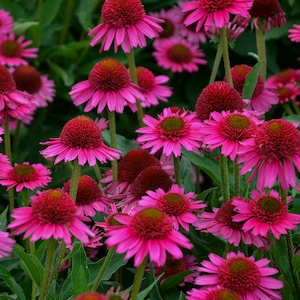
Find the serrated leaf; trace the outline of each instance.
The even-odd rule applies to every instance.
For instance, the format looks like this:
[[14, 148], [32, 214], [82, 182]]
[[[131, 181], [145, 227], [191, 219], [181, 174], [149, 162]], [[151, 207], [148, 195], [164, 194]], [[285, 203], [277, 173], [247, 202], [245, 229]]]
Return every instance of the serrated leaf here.
[[41, 285], [43, 279], [44, 269], [39, 259], [34, 255], [25, 253], [23, 248], [17, 244], [15, 244], [14, 247], [14, 253], [19, 256], [21, 260], [20, 265], [21, 267], [28, 276], [39, 286]]
[[259, 74], [261, 67], [262, 63], [261, 61], [257, 63], [256, 63], [246, 77], [245, 82], [243, 87], [242, 96], [243, 99], [251, 99], [257, 83]]

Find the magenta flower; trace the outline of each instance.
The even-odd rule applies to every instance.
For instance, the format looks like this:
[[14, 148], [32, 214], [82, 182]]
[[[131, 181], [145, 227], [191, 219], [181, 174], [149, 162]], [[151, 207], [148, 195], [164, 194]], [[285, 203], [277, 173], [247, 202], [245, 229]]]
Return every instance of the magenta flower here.
[[11, 169], [11, 164], [9, 159], [7, 155], [0, 153], [0, 174], [2, 174], [6, 172]]
[[184, 147], [187, 151], [192, 151], [200, 147], [199, 134], [199, 128], [200, 122], [197, 118], [195, 113], [186, 111], [182, 111], [178, 109], [165, 108], [162, 113], [158, 115], [158, 120], [146, 114], [143, 120], [146, 126], [138, 129], [136, 132], [143, 134], [137, 138], [137, 142], [141, 144], [142, 149], [147, 149], [151, 147], [150, 154], [153, 154], [162, 149], [162, 153], [168, 156], [172, 154], [177, 157], [181, 155], [181, 147]]
[[47, 158], [56, 157], [54, 164], [56, 164], [63, 160], [66, 162], [71, 161], [77, 158], [80, 165], [84, 165], [87, 161], [90, 166], [94, 166], [97, 159], [102, 163], [116, 159], [119, 159], [121, 151], [106, 146], [103, 141], [101, 129], [97, 122], [86, 116], [79, 116], [72, 119], [66, 123], [61, 132], [59, 138], [52, 138], [47, 142], [41, 142], [42, 145], [46, 145], [49, 147], [39, 152]]
[[289, 39], [293, 42], [297, 42], [296, 43], [300, 42], [300, 24], [294, 24], [292, 29], [289, 29], [288, 31], [288, 35]]
[[5, 257], [9, 256], [13, 249], [13, 246], [15, 242], [12, 238], [9, 237], [9, 233], [8, 232], [0, 231], [0, 259], [4, 257]]
[[[91, 216], [91, 217], [95, 216], [96, 212], [107, 213], [111, 202], [102, 192], [96, 181], [91, 177], [87, 175], [80, 175], [79, 178], [75, 204], [76, 202], [78, 214], [81, 215]], [[63, 190], [69, 194], [72, 182], [72, 181], [71, 179], [63, 184]]]
[[37, 107], [46, 107], [48, 104], [48, 102], [52, 102], [55, 95], [54, 81], [48, 79], [48, 75], [40, 75], [36, 68], [32, 66], [27, 65], [25, 66], [20, 66], [15, 69], [12, 73], [14, 79], [18, 90], [25, 91], [32, 95], [32, 100], [33, 104]]
[[12, 213], [12, 216], [15, 220], [10, 223], [7, 228], [12, 230], [13, 235], [19, 235], [24, 233], [24, 239], [30, 237], [30, 241], [34, 242], [40, 239], [47, 239], [51, 238], [58, 239], [63, 239], [67, 245], [72, 245], [71, 236], [74, 236], [84, 243], [89, 243], [89, 236], [94, 236], [93, 232], [83, 223], [78, 215], [76, 206], [69, 194], [57, 189], [51, 189], [39, 193], [31, 198], [31, 207], [27, 207], [15, 208]]
[[236, 158], [237, 152], [240, 146], [240, 142], [255, 136], [257, 128], [257, 124], [261, 122], [247, 111], [241, 112], [234, 111], [233, 113], [227, 112], [222, 111], [221, 113], [217, 112], [211, 112], [211, 119], [205, 120], [203, 124], [200, 129], [202, 142], [209, 147], [210, 150], [214, 150], [219, 147], [221, 147], [221, 153], [225, 156], [229, 156], [232, 161]]
[[95, 64], [90, 73], [88, 80], [85, 80], [74, 85], [69, 93], [73, 101], [76, 106], [86, 103], [84, 110], [86, 112], [90, 111], [95, 108], [97, 108], [97, 114], [101, 113], [107, 105], [108, 111], [115, 111], [118, 113], [122, 113], [126, 105], [135, 105], [136, 99], [143, 100], [144, 98], [143, 94], [139, 91], [139, 87], [132, 82], [128, 71], [124, 65], [114, 59], [107, 58], [102, 60], [96, 64]]
[[164, 29], [158, 24], [164, 22], [157, 18], [146, 15], [144, 8], [140, 0], [129, 0], [125, 1], [111, 0], [105, 0], [101, 11], [102, 23], [98, 25], [89, 32], [87, 36], [95, 36], [89, 44], [93, 47], [102, 40], [102, 44], [99, 51], [108, 51], [113, 43], [114, 47], [114, 52], [117, 52], [119, 45], [127, 54], [133, 48], [139, 47], [142, 48], [146, 46], [146, 37], [151, 39], [158, 37], [159, 33]]
[[287, 204], [283, 202], [279, 196], [277, 191], [271, 189], [270, 193], [260, 193], [256, 191], [252, 191], [251, 195], [253, 200], [249, 201], [250, 202], [241, 201], [237, 198], [233, 200], [232, 205], [235, 206], [234, 210], [238, 213], [233, 218], [234, 221], [239, 222], [244, 222], [242, 229], [246, 232], [250, 231], [253, 235], [265, 237], [270, 233], [273, 234], [276, 239], [279, 239], [281, 234], [287, 234], [287, 229], [296, 229], [298, 224], [300, 223], [300, 215], [296, 214], [288, 213], [288, 209]]
[[213, 287], [220, 286], [238, 294], [243, 299], [251, 299], [255, 300], [268, 299], [282, 299], [281, 295], [276, 290], [283, 288], [283, 282], [269, 276], [278, 273], [277, 269], [268, 266], [270, 261], [265, 258], [255, 261], [254, 256], [247, 257], [240, 251], [237, 253], [231, 252], [227, 254], [226, 259], [223, 258], [213, 253], [209, 254], [209, 261], [206, 260], [201, 263], [202, 267], [199, 267], [198, 271], [209, 273], [208, 275], [201, 275], [196, 278], [195, 283], [202, 286], [209, 286]]
[[233, 197], [228, 201], [222, 204], [221, 208], [213, 208], [213, 212], [204, 212], [200, 215], [198, 220], [192, 224], [198, 230], [209, 233], [213, 234], [215, 236], [219, 236], [227, 239], [229, 243], [235, 246], [239, 245], [241, 241], [248, 245], [254, 245], [259, 248], [265, 247], [266, 245], [265, 241], [260, 237], [258, 237], [249, 232], [245, 232], [242, 228], [243, 228], [244, 222], [242, 221], [238, 222], [233, 219], [237, 212], [234, 211], [235, 206], [231, 203], [236, 199], [242, 202], [249, 203], [248, 199], [240, 197]]
[[28, 63], [25, 59], [32, 58], [36, 58], [37, 56], [38, 48], [27, 48], [27, 46], [31, 45], [33, 41], [24, 41], [26, 36], [21, 36], [16, 39], [14, 33], [10, 32], [9, 34], [5, 35], [0, 35], [0, 63], [4, 65], [12, 66], [27, 65]]
[[106, 234], [108, 237], [105, 243], [110, 247], [116, 247], [116, 253], [126, 253], [125, 259], [128, 259], [134, 256], [134, 266], [137, 267], [143, 262], [144, 258], [148, 255], [151, 262], [155, 262], [158, 266], [162, 266], [166, 261], [166, 252], [169, 252], [173, 257], [178, 259], [183, 257], [183, 253], [178, 246], [191, 249], [192, 245], [184, 235], [174, 229], [172, 219], [159, 209], [155, 208], [146, 208], [137, 212], [132, 216], [125, 216], [119, 215], [114, 218], [121, 224], [117, 228], [109, 230]]
[[13, 27], [14, 23], [13, 17], [10, 14], [10, 12], [3, 9], [0, 9], [0, 35], [8, 34], [8, 33], [12, 32]]
[[6, 171], [1, 170], [0, 175], [0, 185], [7, 186], [7, 191], [15, 187], [17, 192], [19, 192], [25, 188], [32, 190], [38, 187], [45, 187], [53, 179], [49, 176], [52, 172], [43, 165], [39, 163], [30, 165], [28, 162], [26, 162], [19, 164], [14, 164], [14, 166], [10, 166]]
[[247, 182], [251, 182], [256, 174], [258, 174], [256, 184], [257, 189], [261, 190], [266, 187], [272, 188], [277, 178], [283, 189], [287, 190], [289, 186], [296, 187], [296, 176], [294, 166], [300, 171], [300, 134], [296, 127], [296, 125], [282, 119], [275, 119], [264, 122], [257, 130], [256, 136], [241, 142], [241, 146], [238, 151], [238, 163], [243, 163], [239, 173], [243, 175], [252, 170], [252, 173]]
[[211, 28], [212, 25], [216, 27], [221, 28], [228, 24], [230, 18], [230, 14], [236, 15], [240, 15], [246, 18], [250, 17], [248, 10], [253, 6], [253, 0], [235, 0], [237, 1], [225, 0], [216, 2], [215, 0], [199, 0], [197, 1], [191, 1], [183, 5], [183, 12], [188, 12], [189, 14], [183, 23], [187, 26], [197, 22], [196, 31], [199, 31], [204, 25], [204, 30], [207, 31]]
[[219, 300], [223, 299], [238, 300], [242, 300], [242, 298], [234, 292], [226, 288], [224, 288], [220, 286], [216, 286], [216, 287], [204, 289], [200, 289], [192, 288], [193, 289], [189, 291], [188, 290], [186, 299], [189, 300]]
[[138, 201], [138, 205], [145, 207], [157, 207], [163, 211], [172, 218], [174, 227], [177, 231], [180, 225], [187, 231], [189, 231], [189, 225], [193, 223], [198, 220], [198, 218], [195, 213], [202, 213], [202, 208], [206, 207], [202, 200], [196, 200], [196, 195], [192, 192], [186, 193], [185, 195], [184, 189], [175, 184], [173, 184], [169, 190], [165, 191], [160, 188], [154, 191], [147, 191], [146, 195], [142, 196], [141, 200]]
[[177, 72], [181, 73], [185, 70], [189, 72], [195, 72], [199, 69], [198, 65], [206, 65], [207, 61], [203, 58], [205, 55], [203, 51], [198, 48], [195, 44], [191, 44], [187, 42], [187, 41], [180, 37], [171, 37], [171, 38], [160, 40], [156, 40], [153, 45], [154, 49], [153, 56], [157, 59], [157, 64], [165, 69], [169, 69], [173, 72]]

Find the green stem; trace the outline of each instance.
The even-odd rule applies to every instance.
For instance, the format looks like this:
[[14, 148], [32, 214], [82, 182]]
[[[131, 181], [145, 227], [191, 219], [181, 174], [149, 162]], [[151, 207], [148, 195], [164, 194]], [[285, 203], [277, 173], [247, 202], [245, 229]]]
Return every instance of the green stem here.
[[[133, 83], [138, 84], [138, 82], [136, 70], [136, 66], [135, 62], [134, 51], [132, 47], [129, 53], [127, 53], [128, 66], [130, 71], [130, 73], [131, 79]], [[137, 110], [137, 114], [140, 127], [143, 127], [144, 125], [143, 120], [144, 114], [143, 109], [141, 105], [141, 103], [139, 99], [136, 99]]]
[[264, 30], [261, 25], [258, 30], [257, 28], [255, 31], [256, 35], [256, 43], [258, 55], [259, 59], [262, 63], [260, 71], [260, 75], [263, 82], [267, 81], [266, 80], [266, 72], [267, 60], [266, 51], [265, 38], [265, 34]]
[[219, 157], [220, 161], [220, 167], [221, 183], [221, 187], [223, 199], [223, 203], [224, 202], [228, 201], [230, 196], [229, 189], [228, 171], [227, 158], [228, 157], [226, 157], [220, 153]]
[[140, 266], [137, 267], [135, 276], [133, 286], [131, 293], [131, 297], [130, 300], [136, 300], [137, 298], [138, 293], [140, 288], [143, 277], [146, 264], [148, 260], [148, 256], [146, 256]]
[[72, 175], [71, 180], [71, 184], [70, 191], [69, 193], [72, 199], [76, 202], [76, 198], [78, 186], [78, 183], [80, 175], [80, 170], [81, 168], [78, 161], [78, 158], [76, 158], [73, 163]]
[[66, 11], [64, 16], [63, 28], [60, 34], [59, 41], [58, 39], [58, 44], [60, 44], [60, 45], [64, 43], [66, 36], [68, 32], [69, 27], [71, 18], [72, 17], [72, 13], [74, 5], [74, 0], [68, 0], [67, 5]]
[[237, 158], [236, 157], [233, 163], [234, 165], [234, 189], [235, 193], [234, 194], [235, 196], [239, 196], [240, 194], [240, 177], [239, 170], [240, 172], [239, 165], [237, 162]]
[[175, 181], [178, 186], [180, 186], [180, 170], [179, 157], [176, 157], [173, 153], [173, 157], [174, 173]]
[[65, 242], [62, 240], [59, 251], [57, 255], [57, 256], [53, 269], [52, 277], [51, 278], [49, 286], [52, 282], [52, 281], [56, 279], [60, 270], [64, 256], [65, 256], [66, 246]]
[[222, 59], [222, 47], [221, 43], [218, 43], [217, 51], [216, 54], [214, 62], [211, 73], [209, 81], [209, 83], [213, 83], [215, 80], [219, 69], [220, 63]]
[[29, 198], [28, 191], [25, 187], [22, 191], [22, 198], [23, 206], [25, 207], [29, 206]]
[[48, 248], [46, 257], [45, 272], [44, 270], [43, 280], [41, 288], [40, 296], [39, 300], [43, 300], [46, 298], [47, 292], [49, 285], [49, 280], [51, 272], [53, 258], [54, 256], [56, 242], [57, 241], [52, 238], [51, 237], [48, 241]]
[[299, 106], [298, 106], [296, 101], [295, 100], [291, 100], [293, 101], [290, 101], [294, 110], [297, 115], [300, 115], [300, 110]]
[[230, 70], [230, 63], [228, 45], [227, 34], [227, 30], [225, 26], [221, 28], [220, 33], [220, 39], [222, 47], [223, 56], [223, 60], [224, 64], [225, 72], [226, 79], [229, 85], [231, 85], [233, 88], [233, 83], [232, 76]]
[[96, 291], [101, 281], [103, 275], [112, 257], [115, 252], [115, 248], [113, 247], [114, 248], [110, 248], [101, 267], [93, 285], [91, 289], [91, 291]]
[[[109, 126], [110, 133], [111, 147], [115, 149], [117, 148], [116, 129], [116, 122], [115, 117], [115, 113], [113, 110], [112, 112], [108, 110], [108, 114]], [[118, 163], [116, 159], [114, 159], [111, 164], [112, 166], [113, 178], [113, 182], [116, 182], [118, 179]]]
[[99, 182], [100, 181], [102, 180], [102, 175], [99, 167], [97, 163], [96, 163], [94, 167], [94, 171]]

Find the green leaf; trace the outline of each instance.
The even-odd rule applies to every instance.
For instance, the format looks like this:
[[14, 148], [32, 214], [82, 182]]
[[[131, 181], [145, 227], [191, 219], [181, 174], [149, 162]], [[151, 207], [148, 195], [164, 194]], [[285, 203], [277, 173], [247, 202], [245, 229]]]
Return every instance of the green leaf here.
[[[5, 281], [7, 285], [10, 289], [17, 297], [17, 299], [21, 300], [26, 299], [23, 291], [21, 287], [17, 284], [15, 280], [11, 275], [4, 267], [0, 265], [0, 278]], [[0, 297], [1, 300], [3, 298], [1, 297]]]
[[137, 298], [137, 299], [142, 300], [144, 300], [148, 295], [152, 289], [161, 278], [163, 275], [162, 273], [155, 281], [150, 284], [147, 288], [142, 291], [138, 293]]
[[57, 285], [55, 280], [53, 281], [52, 282], [49, 288], [46, 298], [46, 300], [55, 300], [57, 299], [56, 290], [56, 285]]
[[62, 80], [67, 87], [71, 86], [74, 82], [74, 74], [70, 71], [72, 71], [72, 65], [69, 69], [68, 72], [53, 62], [52, 62], [48, 60], [49, 61], [47, 61], [52, 71], [58, 75]]
[[27, 29], [33, 26], [35, 26], [39, 24], [38, 22], [34, 21], [28, 21], [26, 22], [15, 22], [14, 25], [13, 29], [14, 33], [18, 36], [24, 34]]
[[6, 207], [6, 208], [0, 215], [0, 230], [4, 231], [6, 230], [7, 222], [7, 215], [8, 207]]
[[[163, 300], [163, 299], [159, 291], [158, 284], [156, 284], [154, 288], [150, 291], [150, 299], [148, 300]], [[153, 265], [151, 262], [150, 266], [149, 283], [151, 283], [155, 282], [155, 275]]]
[[261, 67], [262, 63], [261, 61], [257, 63], [256, 63], [246, 77], [242, 93], [242, 98], [245, 99], [251, 99], [257, 83], [259, 74]]
[[161, 293], [163, 294], [170, 289], [174, 288], [184, 281], [184, 278], [188, 275], [192, 273], [193, 273], [193, 271], [187, 270], [180, 273], [176, 274], [175, 274], [167, 278], [166, 279], [161, 285], [160, 288]]
[[92, 12], [94, 5], [95, 0], [81, 0], [75, 13], [75, 14], [78, 18], [78, 20], [82, 27], [87, 31], [89, 27], [92, 27]]
[[71, 277], [71, 273], [64, 281], [62, 286], [61, 289], [60, 294], [58, 300], [63, 300], [67, 299], [72, 296], [72, 290]]
[[191, 167], [191, 163], [189, 159], [184, 156], [182, 156], [180, 162], [180, 169], [179, 174], [180, 172], [180, 178], [182, 182], [184, 182], [186, 178], [190, 173]]
[[200, 193], [198, 198], [202, 200], [204, 200], [208, 195], [214, 191], [215, 191], [219, 188], [215, 187], [210, 187], [212, 188], [209, 188]]
[[44, 269], [39, 259], [34, 255], [25, 253], [23, 248], [17, 244], [14, 245], [14, 250], [15, 254], [19, 256], [21, 260], [20, 266], [31, 279], [32, 280], [39, 286], [41, 285], [43, 277], [44, 271]]
[[62, 0], [47, 0], [43, 2], [41, 24], [45, 26], [49, 25], [54, 19], [59, 11], [60, 11], [61, 7]]

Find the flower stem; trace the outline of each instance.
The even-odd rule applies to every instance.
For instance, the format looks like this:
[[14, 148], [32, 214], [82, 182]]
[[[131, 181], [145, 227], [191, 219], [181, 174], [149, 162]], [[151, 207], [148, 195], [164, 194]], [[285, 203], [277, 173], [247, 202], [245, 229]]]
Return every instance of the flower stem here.
[[110, 248], [104, 261], [101, 267], [97, 276], [91, 289], [91, 291], [96, 291], [101, 281], [103, 275], [112, 257], [115, 252], [115, 247], [111, 248]]
[[[116, 126], [115, 113], [113, 110], [112, 112], [108, 110], [108, 116], [110, 133], [111, 147], [115, 149], [117, 148], [116, 131]], [[114, 159], [111, 164], [112, 164], [113, 180], [113, 182], [116, 182], [118, 179], [118, 166], [117, 161], [118, 160]]]
[[235, 190], [234, 188], [235, 193], [234, 194], [235, 196], [239, 196], [240, 194], [240, 181], [239, 166], [237, 162], [237, 158], [236, 157], [233, 163], [234, 165], [234, 184]]
[[65, 17], [64, 16], [63, 28], [61, 32], [60, 31], [60, 36], [58, 42], [60, 45], [64, 43], [66, 36], [68, 32], [70, 22], [72, 15], [72, 13], [74, 5], [74, 0], [68, 0], [67, 2], [67, 6], [66, 11], [64, 15]]
[[267, 58], [266, 54], [265, 37], [265, 33], [263, 28], [262, 27], [258, 27], [260, 28], [255, 30], [256, 36], [256, 43], [258, 55], [259, 59], [262, 63], [260, 71], [260, 75], [263, 82], [267, 81], [266, 80], [266, 72]]
[[227, 158], [228, 157], [226, 157], [220, 153], [219, 157], [220, 161], [220, 167], [221, 183], [221, 187], [223, 199], [223, 203], [224, 202], [228, 201], [230, 196], [229, 189], [228, 171]]
[[221, 43], [218, 43], [217, 51], [216, 54], [214, 62], [211, 73], [209, 81], [209, 83], [213, 83], [215, 81], [218, 71], [222, 57], [222, 47]]
[[48, 241], [48, 248], [46, 257], [45, 272], [44, 270], [43, 280], [41, 288], [40, 296], [39, 300], [43, 300], [46, 298], [47, 292], [49, 285], [49, 280], [51, 272], [53, 258], [54, 256], [56, 241], [52, 238], [51, 237]]
[[78, 187], [78, 183], [80, 174], [80, 168], [81, 170], [77, 157], [74, 161], [73, 165], [71, 181], [70, 193], [69, 193], [71, 197], [74, 201], [75, 203], [76, 199], [77, 191]]
[[228, 45], [227, 34], [227, 30], [225, 26], [221, 28], [220, 33], [220, 37], [222, 48], [223, 55], [223, 59], [225, 71], [226, 81], [227, 79], [228, 84], [232, 86], [233, 88], [233, 83], [232, 76], [230, 70], [230, 63]]
[[64, 257], [66, 249], [66, 244], [62, 239], [59, 251], [57, 255], [55, 263], [53, 269], [53, 271], [49, 285], [51, 284], [53, 280], [55, 280], [59, 272], [61, 267], [62, 261]]
[[180, 172], [179, 157], [176, 157], [173, 153], [173, 157], [174, 173], [175, 181], [178, 186], [180, 186]]
[[[130, 73], [131, 79], [134, 84], [138, 84], [138, 82], [136, 70], [136, 66], [135, 62], [134, 51], [132, 47], [129, 53], [127, 53], [128, 66], [130, 71]], [[139, 99], [136, 99], [137, 110], [137, 114], [140, 127], [143, 127], [144, 125], [142, 120], [144, 116], [143, 107], [142, 109], [141, 103]]]
[[136, 300], [141, 284], [144, 273], [145, 267], [148, 260], [148, 256], [146, 256], [140, 266], [138, 266], [136, 271], [134, 280], [133, 287], [131, 292], [131, 296], [130, 300]]
[[102, 180], [102, 175], [99, 167], [97, 163], [96, 163], [94, 167], [94, 171], [99, 182], [100, 181]]

